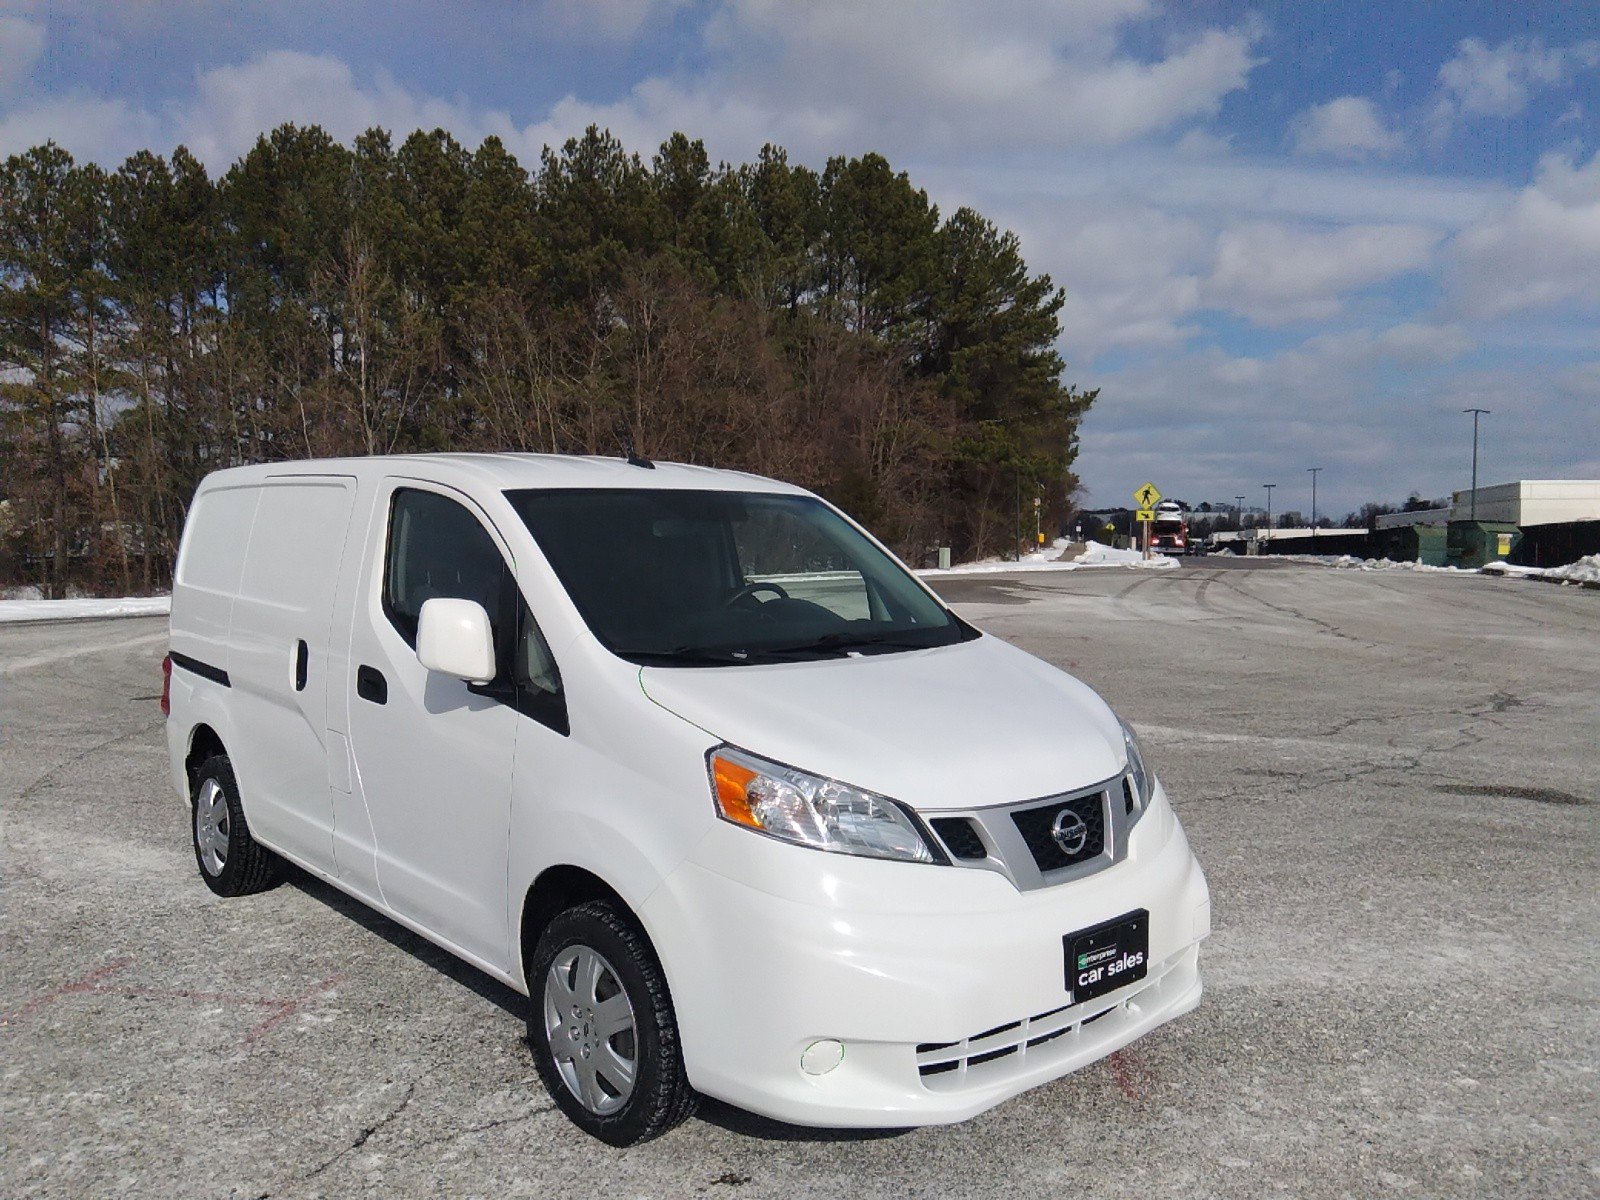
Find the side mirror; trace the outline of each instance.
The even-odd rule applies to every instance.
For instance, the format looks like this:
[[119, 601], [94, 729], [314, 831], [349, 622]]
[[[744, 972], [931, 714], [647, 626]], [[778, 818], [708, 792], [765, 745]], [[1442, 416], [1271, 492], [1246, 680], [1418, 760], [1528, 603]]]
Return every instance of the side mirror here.
[[433, 598], [424, 602], [419, 615], [416, 651], [419, 661], [425, 668], [472, 683], [489, 683], [496, 675], [496, 659], [492, 627], [485, 609], [475, 601], [455, 598]]

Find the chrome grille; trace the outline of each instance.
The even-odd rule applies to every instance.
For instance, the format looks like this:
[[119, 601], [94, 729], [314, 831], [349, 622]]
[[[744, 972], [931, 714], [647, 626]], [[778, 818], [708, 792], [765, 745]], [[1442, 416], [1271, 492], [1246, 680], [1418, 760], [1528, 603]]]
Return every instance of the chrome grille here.
[[[1041, 872], [1056, 871], [1099, 856], [1105, 848], [1105, 793], [1095, 793], [1081, 798], [1012, 812], [1011, 817]], [[1070, 849], [1058, 840], [1054, 830], [1063, 816], [1074, 821], [1072, 828], [1081, 842], [1077, 849]]]
[[[959, 811], [930, 812], [923, 814], [956, 867], [994, 871], [1007, 877], [1020, 890], [1030, 890], [1071, 881], [1112, 866], [1126, 856], [1127, 837], [1144, 812], [1125, 773], [1085, 789], [1013, 804]], [[1053, 836], [1056, 819], [1066, 809], [1083, 824], [1083, 845], [1077, 846], [1068, 838], [1065, 846]]]

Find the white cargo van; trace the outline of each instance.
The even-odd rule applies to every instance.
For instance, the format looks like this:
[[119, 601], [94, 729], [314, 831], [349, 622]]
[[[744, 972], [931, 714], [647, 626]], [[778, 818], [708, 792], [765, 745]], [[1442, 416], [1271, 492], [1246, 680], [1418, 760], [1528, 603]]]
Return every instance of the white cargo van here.
[[1208, 889], [1183, 833], [1131, 730], [1083, 683], [964, 622], [857, 525], [805, 490], [749, 475], [644, 461], [509, 455], [435, 455], [277, 464], [218, 471], [199, 487], [176, 566], [165, 699], [173, 784], [188, 805], [201, 878], [223, 896], [261, 891], [288, 859], [529, 996], [529, 1045], [547, 1089], [577, 1125], [614, 1145], [641, 1141], [682, 1121], [702, 1093], [788, 1123], [878, 1128], [958, 1121], [1106, 1055], [1199, 1002], [1198, 944], [1210, 929]]

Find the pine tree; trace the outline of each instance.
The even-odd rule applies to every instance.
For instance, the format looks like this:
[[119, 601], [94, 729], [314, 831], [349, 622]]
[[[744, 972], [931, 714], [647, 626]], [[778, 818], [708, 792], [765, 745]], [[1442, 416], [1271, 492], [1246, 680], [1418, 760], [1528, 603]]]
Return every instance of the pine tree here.
[[81, 235], [82, 216], [75, 210], [86, 200], [71, 156], [52, 142], [7, 159], [0, 169], [0, 346], [15, 377], [0, 386], [15, 454], [8, 480], [14, 523], [21, 532], [25, 555], [42, 563], [40, 579], [48, 597], [65, 595], [71, 553], [79, 547], [85, 524], [81, 498], [85, 461], [79, 437], [84, 421], [81, 399], [72, 386], [73, 365], [65, 339], [79, 314], [74, 264], [81, 259], [74, 244]]

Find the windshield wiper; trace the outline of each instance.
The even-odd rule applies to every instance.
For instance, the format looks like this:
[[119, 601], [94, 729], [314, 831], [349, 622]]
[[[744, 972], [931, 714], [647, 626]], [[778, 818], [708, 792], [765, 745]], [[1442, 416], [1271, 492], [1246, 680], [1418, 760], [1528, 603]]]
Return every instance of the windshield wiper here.
[[645, 665], [737, 665], [749, 662], [751, 652], [746, 650], [684, 645], [668, 650], [620, 650], [616, 652], [623, 658]]
[[931, 648], [942, 643], [926, 641], [928, 631], [914, 630], [885, 631], [877, 633], [862, 633], [841, 630], [823, 635], [809, 642], [773, 647], [758, 647], [752, 652], [786, 654], [824, 651], [847, 652], [860, 648], [915, 649]]
[[945, 643], [926, 641], [926, 634], [938, 632], [931, 630], [889, 631], [867, 633], [839, 630], [806, 642], [774, 645], [753, 645], [742, 647], [717, 647], [682, 645], [669, 650], [620, 650], [620, 656], [643, 665], [721, 666], [726, 665], [755, 665], [775, 659], [785, 660], [804, 655], [844, 655], [858, 649], [899, 649], [910, 650], [931, 648]]

